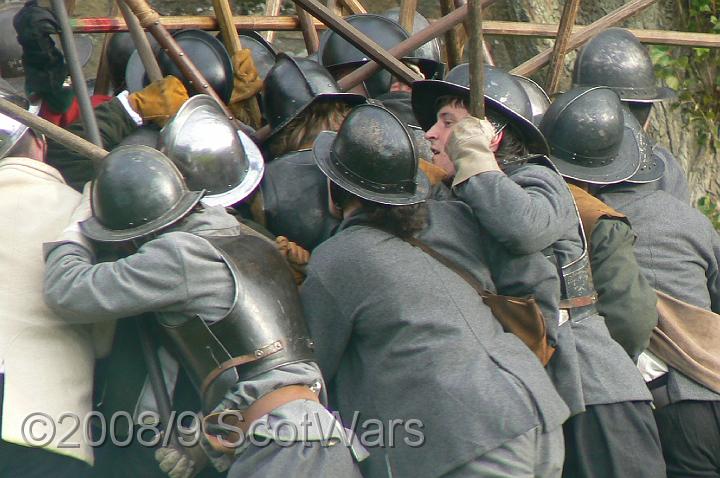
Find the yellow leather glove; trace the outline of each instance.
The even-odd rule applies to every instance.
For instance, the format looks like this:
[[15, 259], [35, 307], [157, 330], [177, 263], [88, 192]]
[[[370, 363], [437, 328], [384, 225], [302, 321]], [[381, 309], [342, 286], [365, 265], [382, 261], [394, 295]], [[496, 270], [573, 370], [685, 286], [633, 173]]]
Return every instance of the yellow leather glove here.
[[175, 114], [189, 97], [187, 90], [180, 80], [173, 76], [167, 76], [161, 80], [155, 81], [143, 89], [129, 95], [128, 100], [131, 106], [143, 119], [146, 122], [150, 121], [162, 126]]
[[457, 123], [453, 128], [446, 146], [446, 152], [456, 167], [456, 174], [453, 180], [452, 187], [457, 185], [478, 174], [490, 171], [500, 171], [494, 154], [490, 149], [490, 145], [495, 136], [495, 131], [492, 125], [486, 120], [481, 120], [472, 116], [468, 116]]
[[430, 162], [420, 158], [419, 163], [419, 167], [425, 174], [428, 178], [430, 182], [433, 186], [445, 180], [448, 175], [446, 171], [442, 168]]
[[242, 49], [234, 54], [232, 59], [234, 75], [233, 85], [233, 89], [229, 103], [229, 107], [237, 119], [246, 124], [256, 129], [262, 125], [262, 119], [256, 95], [262, 88], [263, 84], [255, 67], [250, 49]]
[[276, 244], [279, 251], [286, 259], [292, 270], [295, 277], [296, 284], [299, 285], [304, 281], [306, 275], [305, 273], [305, 269], [310, 259], [310, 253], [299, 245], [291, 241], [289, 241], [287, 237], [281, 236], [276, 236]]

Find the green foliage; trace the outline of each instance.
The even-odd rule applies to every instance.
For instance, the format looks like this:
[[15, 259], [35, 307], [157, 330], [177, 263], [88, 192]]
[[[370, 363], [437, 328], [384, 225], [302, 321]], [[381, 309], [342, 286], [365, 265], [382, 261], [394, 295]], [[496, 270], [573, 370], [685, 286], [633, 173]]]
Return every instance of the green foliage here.
[[[700, 144], [711, 144], [715, 150], [720, 150], [720, 133], [717, 125], [720, 114], [720, 53], [719, 49], [699, 48], [685, 49], [666, 46], [655, 46], [650, 48], [650, 53], [658, 75], [668, 86], [678, 91], [680, 102], [675, 105], [682, 109], [683, 117], [696, 126], [699, 132], [698, 140]], [[676, 0], [678, 10], [689, 31], [720, 34], [720, 0]]]
[[710, 219], [713, 225], [716, 230], [720, 231], [720, 206], [717, 200], [710, 196], [703, 196], [698, 200], [697, 205], [698, 209]]

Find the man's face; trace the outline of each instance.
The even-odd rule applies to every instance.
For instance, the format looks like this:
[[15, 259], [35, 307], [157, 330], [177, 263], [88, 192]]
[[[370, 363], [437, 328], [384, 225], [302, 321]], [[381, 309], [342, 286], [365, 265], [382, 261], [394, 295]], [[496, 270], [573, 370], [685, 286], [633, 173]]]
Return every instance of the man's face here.
[[425, 137], [430, 143], [433, 154], [432, 161], [436, 166], [440, 167], [446, 171], [449, 177], [453, 177], [456, 173], [454, 165], [448, 156], [445, 150], [448, 139], [452, 131], [453, 126], [458, 122], [469, 115], [468, 110], [460, 103], [453, 103], [442, 107], [437, 113], [437, 122], [426, 132]]

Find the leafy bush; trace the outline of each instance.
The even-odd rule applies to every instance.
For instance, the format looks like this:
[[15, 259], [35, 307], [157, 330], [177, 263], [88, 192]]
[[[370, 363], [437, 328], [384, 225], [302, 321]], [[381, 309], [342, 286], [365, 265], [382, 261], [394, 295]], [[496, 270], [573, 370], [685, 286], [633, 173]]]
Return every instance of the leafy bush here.
[[710, 196], [704, 196], [699, 199], [697, 205], [698, 209], [710, 219], [715, 229], [720, 231], [720, 206], [717, 200]]
[[[691, 48], [689, 55], [687, 49], [665, 46], [652, 46], [650, 52], [658, 75], [670, 87], [679, 91], [680, 102], [674, 106], [681, 108], [684, 116], [690, 122], [698, 126], [700, 144], [711, 144], [716, 150], [720, 150], [720, 133], [717, 126], [720, 115], [720, 49]], [[684, 23], [690, 31], [720, 34], [720, 5], [718, 0], [676, 0], [677, 9]]]

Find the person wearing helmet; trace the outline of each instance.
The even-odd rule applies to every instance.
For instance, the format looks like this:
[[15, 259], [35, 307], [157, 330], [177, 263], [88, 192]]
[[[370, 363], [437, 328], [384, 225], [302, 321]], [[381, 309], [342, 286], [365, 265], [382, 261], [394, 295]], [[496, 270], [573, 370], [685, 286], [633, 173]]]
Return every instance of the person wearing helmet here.
[[720, 315], [720, 238], [708, 218], [674, 194], [661, 183], [662, 167], [670, 164], [650, 160], [642, 172], [642, 182], [637, 181], [638, 175], [620, 183], [602, 187], [595, 193], [597, 197], [626, 216], [630, 221], [637, 236], [634, 250], [638, 265], [649, 283], [657, 292], [659, 324], [651, 339], [650, 346], [640, 357], [638, 365], [652, 393], [655, 407], [655, 417], [669, 477], [717, 476], [720, 469], [720, 419], [720, 382], [718, 378], [720, 343], [716, 325]]
[[327, 207], [327, 184], [324, 176], [314, 163], [310, 148], [317, 135], [322, 131], [337, 131], [351, 106], [366, 102], [362, 95], [341, 92], [331, 74], [320, 63], [304, 58], [294, 58], [280, 52], [275, 64], [266, 77], [263, 95], [264, 111], [272, 130], [270, 138], [266, 142], [266, 149], [273, 153], [274, 159], [266, 164], [264, 177], [261, 184], [262, 210], [252, 215], [256, 221], [266, 225], [270, 231], [280, 236], [284, 236], [310, 251], [328, 237], [338, 221], [332, 217]]
[[[117, 147], [103, 161], [76, 217], [55, 242], [46, 244], [45, 302], [69, 324], [107, 322], [151, 312], [173, 358], [181, 363], [200, 396], [205, 448], [218, 465], [230, 465], [229, 476], [286, 476], [290, 473], [355, 477], [356, 469], [343, 429], [333, 426], [333, 418], [320, 403], [324, 394], [324, 385], [313, 355], [313, 342], [308, 335], [292, 273], [273, 242], [237, 222], [222, 206], [201, 205], [203, 191], [190, 191], [176, 165], [159, 151], [141, 145]], [[162, 470], [174, 477], [190, 477], [197, 471], [193, 460], [172, 447], [155, 451]], [[93, 243], [105, 244], [124, 254], [119, 259], [94, 263]], [[298, 433], [286, 433], [290, 423]], [[258, 446], [262, 439], [269, 446]], [[242, 180], [254, 181], [253, 175]]]
[[[310, 330], [316, 342], [318, 360], [342, 419], [349, 423], [357, 412], [362, 418], [355, 429], [361, 437], [373, 429], [395, 423], [395, 432], [379, 431], [387, 440], [366, 440], [370, 456], [361, 466], [365, 477], [409, 476], [520, 476], [559, 477], [563, 453], [560, 425], [568, 412], [546, 375], [538, 358], [514, 335], [505, 333], [476, 290], [460, 276], [410, 241], [425, 228], [430, 208], [439, 207], [436, 218], [452, 228], [447, 233], [474, 251], [495, 242], [483, 234], [466, 206], [441, 202], [426, 203], [430, 183], [419, 169], [413, 142], [403, 122], [385, 108], [371, 103], [352, 109], [338, 132], [321, 132], [313, 146], [314, 159], [330, 183], [332, 206], [343, 219], [336, 233], [315, 249], [300, 293]], [[551, 264], [538, 253], [520, 263], [538, 265], [535, 286], [557, 296], [557, 277]], [[495, 290], [483, 252], [471, 259], [484, 285]], [[452, 212], [466, 218], [461, 222], [448, 221]]]
[[[611, 336], [596, 308], [596, 292], [592, 280], [586, 241], [572, 196], [564, 180], [556, 171], [554, 165], [538, 155], [549, 154], [549, 148], [543, 134], [532, 122], [532, 110], [526, 93], [513, 77], [497, 68], [485, 67], [485, 102], [489, 125], [470, 116], [466, 105], [469, 100], [468, 64], [453, 68], [444, 81], [421, 81], [413, 83], [413, 106], [429, 140], [433, 143], [434, 161], [443, 165], [453, 177], [453, 194], [470, 206], [482, 226], [503, 245], [515, 253], [545, 252], [561, 271], [562, 309], [559, 319], [558, 348], [547, 368], [559, 392], [576, 418], [565, 424], [566, 433], [579, 437], [566, 451], [566, 465], [575, 464], [567, 476], [621, 476], [636, 459], [623, 444], [631, 433], [634, 441], [647, 444], [649, 462], [662, 461], [659, 448], [653, 450], [652, 443], [657, 443], [657, 433], [650, 428], [639, 426], [610, 436], [611, 426], [623, 416], [634, 423], [645, 423], [651, 414], [648, 404], [651, 397], [631, 359]], [[600, 446], [596, 433], [584, 433], [584, 427], [602, 428], [608, 433]], [[636, 470], [639, 476], [657, 476], [657, 465]]]
[[[102, 353], [102, 341], [93, 338], [93, 331], [84, 325], [67, 325], [43, 303], [42, 294], [43, 263], [41, 253], [42, 243], [53, 239], [61, 233], [80, 201], [80, 194], [65, 184], [58, 171], [44, 162], [46, 145], [43, 136], [5, 115], [0, 115], [0, 175], [2, 202], [0, 239], [8, 252], [0, 257], [0, 268], [7, 280], [2, 289], [3, 317], [0, 324], [0, 421], [2, 432], [0, 439], [0, 476], [47, 477], [86, 477], [94, 459], [93, 449], [83, 437], [82, 428], [73, 427], [73, 420], [62, 420], [63, 413], [85, 418], [92, 410], [93, 369], [96, 353]], [[28, 433], [24, 423], [41, 413], [56, 425], [55, 436], [45, 441], [40, 433]], [[4, 80], [0, 80], [0, 97], [36, 113], [26, 98], [15, 90]], [[75, 443], [73, 448], [63, 447], [64, 443]]]
[[[670, 88], [657, 86], [654, 68], [648, 51], [630, 31], [620, 28], [610, 28], [597, 34], [578, 52], [573, 69], [573, 86], [605, 86], [613, 89], [642, 126], [647, 129], [653, 104], [677, 100], [677, 94]], [[665, 172], [654, 186], [689, 204], [690, 196], [686, 174], [679, 162], [667, 148], [655, 142], [653, 146], [653, 162], [664, 163]], [[641, 171], [637, 177], [631, 178], [627, 181], [642, 184], [647, 181]]]
[[[552, 152], [550, 158], [569, 184], [582, 221], [583, 230], [588, 241], [593, 281], [598, 294], [597, 308], [614, 340], [618, 342], [635, 362], [648, 345], [652, 330], [657, 324], [656, 300], [654, 292], [643, 276], [634, 257], [635, 235], [627, 218], [592, 195], [604, 185], [620, 182], [634, 174], [638, 164], [645, 165], [652, 158], [649, 141], [635, 117], [625, 111], [615, 93], [606, 88], [577, 88], [560, 95], [548, 110], [542, 110], [541, 116], [548, 115], [547, 119], [539, 124], [547, 139]], [[583, 117], [583, 128], [575, 128], [580, 121]], [[658, 177], [663, 171], [656, 171]]]

